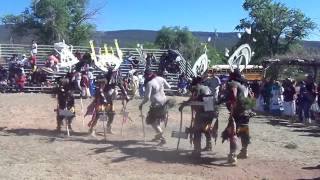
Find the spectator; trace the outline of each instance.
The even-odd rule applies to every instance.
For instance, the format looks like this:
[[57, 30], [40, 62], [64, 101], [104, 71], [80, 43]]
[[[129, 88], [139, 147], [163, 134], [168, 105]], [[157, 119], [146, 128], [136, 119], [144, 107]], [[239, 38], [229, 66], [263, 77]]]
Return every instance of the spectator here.
[[37, 48], [38, 48], [37, 44], [35, 40], [32, 40], [31, 54], [31, 56], [36, 56], [37, 54]]
[[276, 81], [276, 82], [272, 84], [271, 89], [271, 100], [270, 109], [272, 114], [275, 115], [281, 115], [283, 110], [283, 102], [281, 97], [283, 93], [284, 90], [279, 81]]
[[253, 93], [254, 93], [254, 96], [257, 100], [260, 94], [260, 85], [258, 81], [256, 80], [254, 80], [251, 85], [250, 87]]
[[21, 92], [22, 91], [23, 91], [25, 84], [26, 80], [26, 76], [21, 72], [20, 72], [16, 74], [15, 77], [17, 90]]
[[293, 117], [295, 115], [296, 109], [295, 97], [296, 93], [294, 85], [296, 84], [292, 81], [293, 80], [287, 79], [286, 80], [284, 83], [284, 93], [283, 91], [284, 101], [283, 107], [284, 109], [283, 114], [287, 116]]
[[152, 53], [148, 53], [146, 59], [146, 69], [149, 69], [152, 65], [153, 64], [157, 63], [156, 62], [156, 59], [154, 55]]
[[89, 78], [86, 71], [83, 71], [81, 74], [81, 79], [80, 83], [81, 89], [81, 96], [86, 98], [92, 96], [90, 95], [89, 84]]
[[267, 79], [266, 80], [262, 88], [262, 92], [261, 92], [263, 97], [264, 103], [264, 110], [265, 112], [269, 112], [270, 110], [270, 101], [272, 96], [271, 92], [273, 83], [273, 80]]
[[185, 95], [187, 92], [188, 82], [187, 78], [186, 78], [184, 73], [183, 73], [179, 76], [178, 89], [178, 93], [183, 94], [181, 95]]
[[132, 53], [128, 52], [127, 56], [124, 61], [124, 64], [130, 64], [131, 65], [134, 57]]
[[45, 65], [47, 67], [53, 70], [54, 71], [58, 71], [58, 66], [59, 60], [56, 56], [52, 54], [52, 55], [49, 56], [47, 61]]
[[138, 72], [136, 70], [133, 74], [131, 84], [131, 88], [133, 96], [134, 97], [138, 94], [139, 84]]
[[23, 67], [28, 67], [29, 66], [28, 59], [25, 54], [22, 54], [21, 59], [17, 61], [18, 64]]
[[29, 58], [29, 63], [33, 72], [34, 71], [36, 70], [36, 57], [37, 56], [33, 55]]
[[300, 122], [302, 122], [306, 124], [310, 124], [311, 123], [310, 114], [310, 109], [315, 99], [316, 92], [316, 88], [314, 83], [313, 81], [313, 77], [310, 75], [308, 75], [305, 81], [303, 81], [300, 87], [300, 100], [299, 104], [301, 107], [300, 111], [299, 112], [299, 118]]
[[208, 87], [210, 88], [211, 92], [215, 99], [216, 100], [218, 100], [219, 90], [220, 84], [221, 86], [221, 82], [218, 76], [215, 76], [215, 72], [213, 70], [209, 70], [207, 74], [207, 78], [204, 80], [203, 84]]
[[75, 55], [74, 53], [75, 56], [79, 61], [82, 60], [82, 55], [79, 50], [76, 50]]
[[92, 74], [90, 67], [88, 71], [87, 70], [89, 81], [89, 88], [91, 97], [93, 97], [95, 94], [95, 88], [94, 81], [94, 77], [93, 72]]
[[139, 73], [138, 77], [139, 81], [139, 94], [142, 99], [144, 96], [145, 90], [144, 83], [144, 79], [145, 81], [143, 74]]
[[0, 66], [0, 82], [6, 81], [8, 78], [8, 73], [6, 69], [1, 65]]
[[133, 74], [138, 70], [134, 69], [134, 68], [131, 64], [129, 67], [129, 72], [128, 70], [127, 77], [130, 79], [128, 80], [132, 80]]

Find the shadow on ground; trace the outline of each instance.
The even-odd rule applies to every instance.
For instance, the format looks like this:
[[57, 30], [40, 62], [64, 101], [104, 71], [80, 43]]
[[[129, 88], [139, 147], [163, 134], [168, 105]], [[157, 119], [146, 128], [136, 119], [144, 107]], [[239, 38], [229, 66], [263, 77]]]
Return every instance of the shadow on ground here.
[[[28, 136], [35, 135], [49, 137], [61, 137], [66, 136], [66, 134], [63, 130], [61, 133], [57, 133], [57, 131], [56, 130], [42, 129], [30, 129], [24, 128], [14, 129], [10, 129], [0, 128], [0, 131], [7, 134], [8, 135], [13, 135], [11, 134], [18, 136]], [[71, 132], [71, 137], [78, 137], [87, 135], [89, 133], [79, 132]]]
[[169, 149], [158, 146], [151, 142], [147, 142], [145, 143], [141, 141], [135, 140], [126, 140], [124, 141], [107, 141], [108, 144], [111, 144], [111, 146], [104, 147], [91, 149], [93, 152], [93, 154], [97, 154], [111, 152], [116, 149], [121, 151], [124, 156], [115, 158], [111, 161], [114, 163], [122, 162], [123, 161], [127, 161], [131, 159], [144, 159], [148, 161], [159, 163], [169, 163], [190, 164], [205, 165], [226, 166], [231, 166], [228, 164], [223, 163], [219, 164], [215, 162], [221, 161], [225, 162], [228, 158], [222, 157], [202, 156], [202, 158], [193, 158], [190, 155], [190, 151], [185, 150], [181, 150], [177, 151], [174, 149]]

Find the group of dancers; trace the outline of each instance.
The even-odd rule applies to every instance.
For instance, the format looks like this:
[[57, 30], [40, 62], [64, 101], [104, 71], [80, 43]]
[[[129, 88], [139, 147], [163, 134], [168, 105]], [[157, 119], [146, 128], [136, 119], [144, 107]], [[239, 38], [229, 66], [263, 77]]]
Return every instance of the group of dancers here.
[[[228, 158], [228, 163], [236, 163], [238, 158], [248, 158], [247, 148], [250, 142], [249, 129], [249, 120], [252, 114], [247, 106], [247, 101], [250, 96], [245, 80], [238, 69], [230, 73], [229, 79], [226, 83], [226, 87], [223, 98], [218, 98], [219, 90], [221, 84], [219, 78], [215, 76], [213, 72], [209, 72], [204, 76], [200, 76], [193, 78], [190, 88], [191, 95], [189, 99], [180, 104], [179, 109], [182, 113], [184, 106], [191, 106], [192, 116], [191, 126], [186, 130], [189, 132], [190, 142], [195, 146], [191, 156], [197, 157], [201, 157], [201, 151], [212, 151], [212, 137], [217, 138], [218, 128], [218, 106], [225, 103], [230, 113], [227, 126], [222, 133], [222, 140], [229, 140], [230, 146], [230, 152]], [[107, 114], [107, 133], [113, 133], [111, 129], [115, 114], [114, 105], [114, 100], [117, 96], [117, 89], [121, 89], [122, 102], [124, 106], [130, 99], [121, 81], [117, 76], [117, 72], [110, 69], [104, 76], [96, 80], [96, 92], [93, 100], [88, 107], [85, 115], [92, 115], [92, 119], [88, 124], [90, 134], [95, 134], [95, 127], [102, 113]], [[146, 119], [146, 124], [151, 125], [156, 134], [153, 140], [158, 141], [162, 144], [167, 143], [160, 123], [167, 120], [168, 110], [174, 106], [174, 101], [167, 99], [164, 91], [171, 88], [168, 82], [162, 77], [158, 76], [152, 71], [146, 70], [144, 75], [145, 81], [145, 93], [144, 98], [139, 107], [140, 112], [145, 103], [150, 101], [151, 103]], [[67, 78], [62, 78], [57, 89], [57, 97], [58, 101], [57, 114], [57, 131], [60, 132], [62, 123], [64, 116], [58, 113], [64, 110], [70, 111], [74, 115], [67, 117], [67, 126], [72, 132], [72, 120], [75, 116], [74, 99], [71, 84], [71, 80]], [[201, 139], [202, 133], [205, 134], [206, 146], [201, 150]], [[240, 153], [236, 156], [237, 144], [239, 138], [241, 141], [242, 147]]]

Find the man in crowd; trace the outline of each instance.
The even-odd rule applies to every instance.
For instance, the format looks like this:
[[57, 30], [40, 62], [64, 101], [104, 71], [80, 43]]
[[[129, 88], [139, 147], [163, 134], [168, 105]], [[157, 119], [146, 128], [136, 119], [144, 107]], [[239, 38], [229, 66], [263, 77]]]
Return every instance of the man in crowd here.
[[209, 87], [212, 93], [213, 96], [214, 94], [215, 101], [218, 101], [219, 90], [221, 83], [221, 82], [218, 76], [215, 76], [215, 72], [213, 70], [209, 70], [207, 74], [207, 76], [203, 83], [205, 86]]
[[167, 81], [163, 78], [159, 76], [148, 70], [145, 73], [145, 94], [144, 99], [139, 106], [139, 110], [141, 111], [144, 104], [150, 100], [151, 104], [150, 109], [146, 118], [146, 123], [151, 125], [156, 132], [157, 133], [154, 139], [155, 140], [159, 140], [162, 144], [166, 143], [165, 139], [163, 136], [163, 132], [160, 125], [161, 121], [165, 119], [166, 118], [167, 110], [167, 101], [166, 96], [164, 92], [164, 89], [169, 89], [171, 88]]
[[312, 105], [315, 99], [316, 95], [316, 88], [315, 84], [311, 75], [308, 75], [305, 81], [302, 81], [300, 88], [299, 99], [300, 110], [298, 114], [299, 114], [299, 118], [300, 122], [307, 124], [309, 124], [311, 123], [310, 112], [311, 105]]

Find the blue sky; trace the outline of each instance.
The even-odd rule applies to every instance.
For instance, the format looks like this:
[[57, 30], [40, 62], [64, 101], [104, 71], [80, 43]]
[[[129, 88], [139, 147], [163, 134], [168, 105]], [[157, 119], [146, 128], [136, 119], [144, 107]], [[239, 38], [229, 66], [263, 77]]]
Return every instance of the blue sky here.
[[[197, 31], [213, 31], [216, 29], [220, 32], [229, 32], [234, 31], [234, 27], [238, 24], [240, 19], [247, 16], [247, 12], [244, 11], [242, 7], [243, 0], [197, 0], [199, 1], [193, 0], [91, 0], [90, 7], [98, 7], [105, 4], [104, 8], [101, 11], [92, 21], [93, 23], [97, 25], [97, 30], [114, 30], [137, 29], [159, 30], [163, 26], [187, 26], [190, 30]], [[315, 22], [320, 25], [320, 0], [274, 0], [286, 4], [288, 7], [300, 9]], [[1, 0], [0, 16], [11, 13], [16, 14], [20, 13], [26, 7], [30, 4], [31, 0], [14, 0], [16, 1]], [[308, 40], [320, 40], [320, 34], [319, 30], [315, 30], [308, 38]]]

